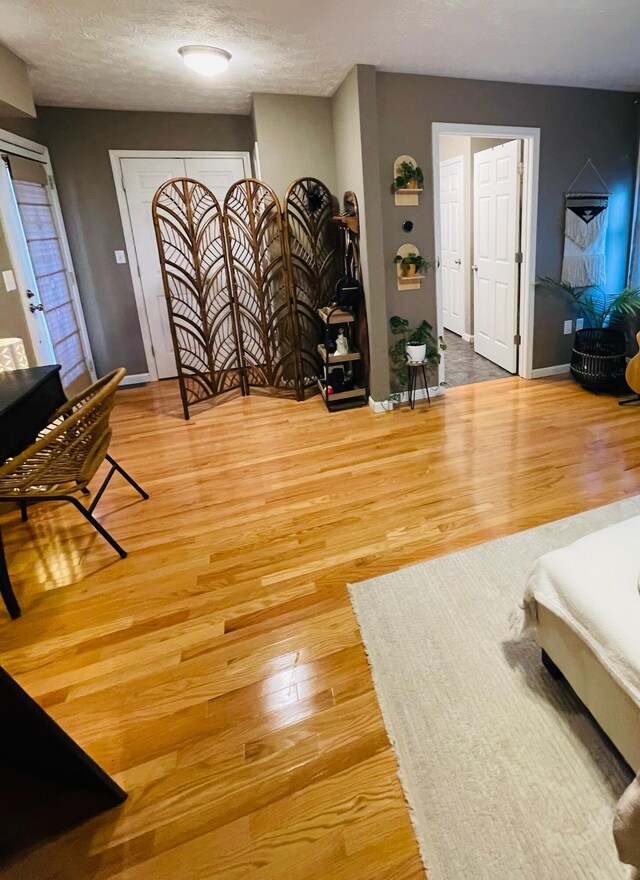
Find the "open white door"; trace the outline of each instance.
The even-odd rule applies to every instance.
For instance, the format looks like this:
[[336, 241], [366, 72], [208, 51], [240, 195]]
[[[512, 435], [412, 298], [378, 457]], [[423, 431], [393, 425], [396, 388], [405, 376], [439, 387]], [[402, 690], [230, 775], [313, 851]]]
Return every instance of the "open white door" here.
[[464, 158], [460, 156], [441, 162], [440, 168], [441, 253], [441, 268], [443, 327], [461, 336], [465, 331], [465, 294], [464, 273], [470, 269], [464, 266], [465, 243], [464, 238]]
[[143, 326], [143, 337], [150, 339], [151, 352], [147, 352], [148, 360], [155, 362], [158, 379], [177, 376], [177, 370], [152, 216], [152, 201], [158, 188], [172, 178], [187, 176], [203, 183], [212, 190], [221, 203], [230, 185], [251, 173], [248, 160], [244, 155], [196, 156], [183, 157], [169, 154], [144, 157], [119, 157], [120, 177], [124, 191], [134, 248], [128, 247], [133, 279], [136, 288], [135, 267], [137, 262], [143, 305], [139, 310], [141, 325], [148, 325], [148, 334]]
[[514, 140], [475, 154], [474, 164], [474, 347], [476, 352], [512, 373], [517, 372], [518, 284], [518, 271], [520, 192], [519, 172], [520, 154], [520, 141]]
[[144, 297], [144, 306], [151, 338], [158, 378], [168, 378], [177, 376], [177, 370], [152, 216], [152, 202], [157, 189], [168, 180], [185, 175], [184, 161], [180, 158], [168, 157], [164, 158], [142, 159], [127, 158], [121, 159], [122, 175], [135, 246], [135, 253], [128, 253], [133, 272], [136, 262]]

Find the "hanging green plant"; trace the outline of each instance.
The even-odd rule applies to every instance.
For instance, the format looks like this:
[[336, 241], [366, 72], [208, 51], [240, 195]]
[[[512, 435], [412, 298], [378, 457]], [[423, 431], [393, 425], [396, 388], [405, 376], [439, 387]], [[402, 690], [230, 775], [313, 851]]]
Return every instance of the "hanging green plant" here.
[[423, 273], [434, 264], [427, 260], [416, 252], [411, 252], [404, 256], [398, 255], [394, 258], [394, 262], [400, 265], [401, 271], [403, 277], [412, 277]]
[[424, 175], [422, 169], [418, 166], [404, 160], [397, 169], [397, 174], [395, 178], [395, 185], [396, 189], [422, 189], [424, 182]]

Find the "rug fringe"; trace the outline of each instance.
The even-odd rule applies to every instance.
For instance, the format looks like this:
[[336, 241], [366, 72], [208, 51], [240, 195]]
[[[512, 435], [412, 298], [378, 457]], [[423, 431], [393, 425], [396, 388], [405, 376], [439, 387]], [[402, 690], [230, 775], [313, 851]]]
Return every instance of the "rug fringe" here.
[[[412, 801], [412, 784], [400, 762], [400, 751], [394, 730], [393, 717], [382, 688], [378, 680], [378, 676], [371, 657], [370, 646], [355, 603], [353, 590], [356, 585], [348, 583], [347, 588], [349, 593], [351, 604], [359, 629], [378, 703], [387, 735], [396, 760], [397, 772], [418, 846], [421, 862], [428, 880], [430, 875], [427, 860], [427, 844], [423, 835], [423, 830], [418, 813]], [[415, 802], [420, 803], [416, 795]], [[423, 815], [422, 822], [426, 821]]]

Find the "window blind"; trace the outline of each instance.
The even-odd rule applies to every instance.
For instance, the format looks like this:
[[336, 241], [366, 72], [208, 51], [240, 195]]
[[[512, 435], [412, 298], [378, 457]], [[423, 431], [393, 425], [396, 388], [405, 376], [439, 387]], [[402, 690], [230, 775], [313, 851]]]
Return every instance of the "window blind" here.
[[68, 386], [88, 370], [73, 299], [47, 188], [44, 184], [30, 180], [13, 179], [13, 185], [20, 214], [56, 359], [62, 365], [61, 376], [63, 384]]

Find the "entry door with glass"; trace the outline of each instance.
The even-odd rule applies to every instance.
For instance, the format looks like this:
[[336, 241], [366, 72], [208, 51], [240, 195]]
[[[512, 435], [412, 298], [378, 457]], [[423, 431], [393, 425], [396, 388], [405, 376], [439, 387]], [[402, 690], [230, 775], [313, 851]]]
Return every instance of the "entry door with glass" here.
[[121, 179], [124, 190], [135, 251], [128, 255], [132, 266], [137, 266], [144, 303], [144, 314], [141, 320], [147, 320], [152, 349], [151, 355], [154, 359], [158, 378], [169, 378], [177, 376], [177, 371], [151, 209], [154, 196], [160, 186], [173, 178], [186, 176], [204, 183], [216, 196], [221, 204], [231, 184], [251, 174], [247, 156], [240, 154], [233, 156], [178, 157], [174, 156], [120, 157]]
[[[61, 379], [66, 391], [70, 396], [90, 384], [95, 377], [85, 327], [65, 236], [54, 200], [52, 186], [41, 162], [6, 154], [0, 168], [0, 213], [5, 234], [4, 261], [11, 260], [13, 276], [4, 276], [4, 306], [0, 308], [0, 315], [10, 313], [14, 324], [22, 336], [30, 365], [61, 364]], [[8, 290], [7, 283], [16, 285], [12, 291]]]

